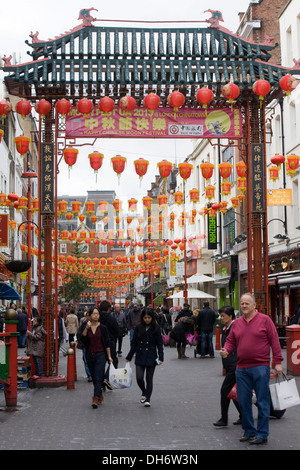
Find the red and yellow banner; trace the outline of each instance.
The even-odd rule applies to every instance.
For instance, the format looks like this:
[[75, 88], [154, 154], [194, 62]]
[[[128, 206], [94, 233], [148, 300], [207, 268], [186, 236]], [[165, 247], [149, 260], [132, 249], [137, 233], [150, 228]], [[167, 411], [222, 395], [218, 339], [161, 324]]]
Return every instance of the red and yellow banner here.
[[9, 223], [8, 214], [0, 214], [0, 247], [8, 247], [8, 231]]
[[75, 107], [66, 115], [66, 137], [113, 137], [118, 138], [123, 137], [140, 138], [242, 138], [242, 117], [239, 109], [229, 108], [195, 109], [183, 108], [176, 112], [171, 108], [166, 108], [160, 107], [154, 110], [150, 110], [144, 107], [135, 109], [131, 111], [125, 111], [117, 107], [108, 113], [101, 112], [96, 106], [88, 116], [81, 115]]

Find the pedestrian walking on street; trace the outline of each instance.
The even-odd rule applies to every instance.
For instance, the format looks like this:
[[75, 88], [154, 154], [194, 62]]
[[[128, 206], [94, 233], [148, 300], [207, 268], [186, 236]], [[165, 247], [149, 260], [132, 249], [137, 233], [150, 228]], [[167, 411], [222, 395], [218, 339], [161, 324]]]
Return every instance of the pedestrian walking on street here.
[[95, 308], [90, 311], [90, 320], [88, 320], [82, 333], [81, 339], [86, 348], [87, 352], [86, 357], [89, 370], [93, 379], [94, 391], [92, 402], [92, 407], [97, 408], [104, 400], [102, 389], [105, 367], [107, 360], [109, 363], [113, 362], [110, 351], [110, 340], [108, 331], [106, 327], [100, 323], [100, 312]]
[[119, 330], [119, 334], [116, 338], [116, 342], [115, 346], [119, 357], [122, 355], [122, 345], [123, 339], [126, 334], [127, 330], [127, 325], [125, 313], [121, 308], [121, 304], [115, 304], [114, 309], [112, 312], [112, 316], [114, 317], [117, 322]]
[[77, 334], [79, 324], [78, 323], [78, 318], [73, 307], [71, 307], [70, 312], [67, 316], [65, 321], [65, 325], [69, 336], [69, 343], [73, 342], [75, 337], [76, 332]]
[[190, 309], [190, 305], [188, 303], [184, 303], [183, 306], [182, 310], [180, 310], [176, 318], [175, 319], [175, 323], [178, 322], [180, 318], [185, 317], [191, 317], [193, 314], [192, 310]]
[[[236, 353], [235, 349], [227, 358], [222, 358], [223, 368], [225, 371], [225, 378], [222, 385], [220, 393], [221, 393], [221, 417], [218, 421], [214, 423], [215, 426], [222, 427], [228, 425], [228, 411], [230, 403], [230, 398], [228, 398], [228, 395], [236, 383], [235, 373], [237, 360]], [[226, 339], [230, 332], [232, 326], [235, 320], [235, 314], [233, 306], [224, 306], [219, 309], [220, 318], [224, 326], [222, 333], [221, 343], [222, 347], [225, 345]], [[233, 400], [239, 414], [239, 418], [232, 424], [241, 424], [241, 413], [239, 405], [237, 401]]]
[[211, 309], [208, 301], [204, 301], [204, 308], [200, 310], [198, 314], [197, 319], [198, 330], [201, 338], [200, 345], [200, 350], [201, 358], [204, 358], [206, 356], [207, 352], [211, 358], [214, 358], [213, 335], [213, 331], [214, 325], [216, 321], [217, 316], [214, 310]]
[[162, 337], [160, 328], [155, 319], [155, 314], [153, 308], [147, 307], [142, 310], [141, 317], [141, 322], [136, 326], [133, 337], [130, 350], [126, 358], [126, 362], [130, 362], [135, 353], [136, 379], [142, 394], [140, 401], [146, 407], [150, 407], [150, 401], [153, 390], [153, 378], [156, 366], [162, 364], [164, 359], [164, 353]]
[[26, 334], [27, 342], [27, 350], [26, 348], [27, 355], [32, 355], [35, 368], [35, 374], [32, 378], [36, 379], [41, 377], [42, 373], [42, 358], [44, 353], [45, 345], [45, 338], [47, 334], [45, 330], [42, 325], [42, 317], [34, 317], [33, 322], [32, 331], [27, 330]]
[[[220, 352], [222, 358], [227, 358], [236, 348], [237, 352], [237, 364], [236, 373], [237, 395], [238, 401], [241, 409], [242, 419], [242, 426], [244, 434], [240, 441], [250, 441], [250, 444], [258, 445], [267, 443], [269, 431], [270, 403], [269, 383], [270, 379], [270, 350], [272, 349], [273, 358], [277, 374], [282, 374], [282, 368], [281, 363], [283, 360], [279, 339], [274, 323], [269, 316], [258, 312], [256, 308], [255, 298], [250, 292], [242, 295], [240, 302], [240, 311], [242, 315], [240, 318], [236, 319], [227, 338], [224, 346]], [[258, 410], [257, 428], [254, 424], [252, 405], [252, 392], [253, 388], [256, 394]]]
[[82, 340], [82, 334], [85, 328], [87, 323], [90, 319], [90, 311], [88, 310], [84, 310], [84, 313], [80, 321], [80, 323], [77, 334], [77, 347], [82, 350], [82, 358], [84, 365], [85, 370], [88, 380], [88, 382], [92, 382], [92, 377], [87, 364], [86, 355], [86, 348]]
[[17, 314], [16, 320], [18, 321], [17, 330], [19, 334], [18, 339], [18, 347], [21, 348], [25, 348], [26, 344], [26, 334], [28, 327], [28, 317], [26, 311], [22, 309], [22, 310], [19, 308], [16, 310]]
[[187, 342], [187, 337], [186, 339], [187, 333], [194, 334], [195, 328], [195, 320], [193, 316], [191, 317], [182, 317], [174, 327], [170, 333], [170, 337], [175, 341], [177, 345], [178, 359], [187, 359], [189, 358], [185, 353]]
[[130, 309], [129, 309], [127, 321], [128, 329], [130, 337], [130, 342], [132, 342], [135, 327], [141, 322], [141, 310], [138, 303], [136, 301]]

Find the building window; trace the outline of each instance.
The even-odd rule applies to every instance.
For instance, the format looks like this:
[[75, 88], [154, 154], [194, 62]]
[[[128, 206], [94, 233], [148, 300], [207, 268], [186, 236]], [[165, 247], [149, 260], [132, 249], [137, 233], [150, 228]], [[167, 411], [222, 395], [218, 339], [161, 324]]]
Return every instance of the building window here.
[[67, 252], [67, 244], [63, 243], [65, 244], [60, 244], [60, 253], [62, 254], [66, 254]]
[[107, 253], [107, 245], [103, 245], [101, 242], [99, 245], [99, 253]]

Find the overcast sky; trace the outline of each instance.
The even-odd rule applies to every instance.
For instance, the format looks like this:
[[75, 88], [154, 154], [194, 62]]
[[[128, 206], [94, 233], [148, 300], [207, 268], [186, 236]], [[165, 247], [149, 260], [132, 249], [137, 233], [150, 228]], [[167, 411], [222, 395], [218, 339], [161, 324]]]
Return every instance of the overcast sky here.
[[[91, 13], [95, 18], [104, 20], [186, 21], [197, 20], [202, 22], [211, 16], [204, 11], [209, 9], [222, 11], [224, 21], [220, 24], [235, 33], [239, 23], [237, 13], [246, 11], [250, 0], [212, 0], [211, 2], [195, 0], [174, 1], [154, 0], [147, 4], [136, 0], [115, 0], [111, 2], [105, 2], [93, 1], [88, 4], [82, 0], [53, 0], [49, 1], [39, 0], [15, 0], [11, 5], [1, 0], [0, 5], [1, 26], [0, 31], [0, 51], [1, 57], [15, 53], [17, 62], [25, 63], [31, 61], [31, 57], [25, 53], [31, 48], [25, 43], [26, 38], [31, 41], [29, 33], [39, 31], [39, 39], [46, 39], [53, 38], [82, 23], [78, 19], [79, 11], [83, 8], [97, 8]], [[188, 139], [169, 140], [165, 139], [107, 139], [98, 139], [94, 147], [83, 147], [79, 149], [78, 163], [73, 167], [69, 179], [67, 166], [63, 160], [60, 164], [60, 172], [58, 181], [59, 195], [67, 194], [72, 195], [85, 195], [87, 190], [115, 189], [118, 197], [125, 199], [133, 197], [140, 199], [145, 195], [158, 173], [156, 164], [163, 159], [178, 163], [184, 160], [192, 151], [192, 142]], [[95, 150], [104, 154], [103, 167], [99, 170], [97, 183], [93, 171], [90, 167], [87, 155]], [[127, 167], [122, 175], [119, 185], [117, 176], [113, 171], [110, 159], [118, 153], [127, 158]], [[150, 162], [147, 174], [141, 184], [134, 170], [133, 161], [140, 157], [147, 158]], [[187, 27], [199, 26], [206, 27], [208, 23], [188, 23]], [[94, 25], [109, 26], [115, 23], [104, 22], [99, 21]], [[144, 25], [135, 23], [136, 28]], [[148, 24], [148, 28], [156, 26]], [[118, 26], [127, 26], [119, 23]], [[177, 25], [183, 27], [183, 23]]]

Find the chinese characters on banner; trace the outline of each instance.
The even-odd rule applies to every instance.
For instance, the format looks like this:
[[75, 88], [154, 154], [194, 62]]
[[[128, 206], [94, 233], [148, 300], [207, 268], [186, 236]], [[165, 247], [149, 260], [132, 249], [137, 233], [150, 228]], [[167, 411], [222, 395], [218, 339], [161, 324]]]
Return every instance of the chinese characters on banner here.
[[264, 195], [265, 189], [265, 181], [264, 170], [265, 166], [264, 161], [264, 149], [263, 144], [257, 144], [253, 143], [255, 144], [251, 144], [251, 157], [252, 179], [252, 211], [260, 213], [265, 211], [265, 199]]
[[166, 138], [242, 138], [242, 117], [239, 109], [224, 108], [206, 109], [208, 110], [184, 108], [176, 112], [170, 108], [160, 107], [154, 110], [150, 110], [147, 108], [137, 108], [131, 111], [123, 110], [117, 107], [108, 113], [101, 112], [98, 107], [94, 107], [93, 111], [86, 117], [79, 113], [76, 108], [72, 108], [66, 117], [66, 137], [119, 137]]
[[0, 246], [3, 247], [8, 247], [8, 224], [9, 226], [8, 214], [0, 214]]
[[41, 214], [50, 214], [54, 212], [54, 143], [42, 143], [41, 146]]

